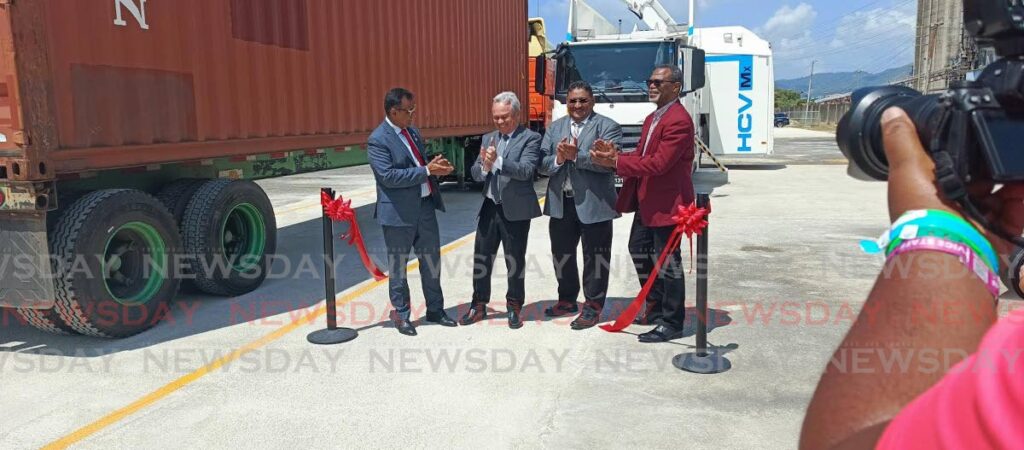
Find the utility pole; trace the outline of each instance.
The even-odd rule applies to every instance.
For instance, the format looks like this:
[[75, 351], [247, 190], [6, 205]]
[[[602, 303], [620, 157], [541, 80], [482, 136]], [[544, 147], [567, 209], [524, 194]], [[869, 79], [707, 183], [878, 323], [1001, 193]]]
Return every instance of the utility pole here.
[[810, 123], [809, 116], [809, 112], [811, 100], [811, 95], [812, 85], [814, 73], [814, 66], [817, 60], [812, 60], [810, 75], [808, 85], [807, 97], [807, 101], [805, 107], [805, 114], [804, 118]]

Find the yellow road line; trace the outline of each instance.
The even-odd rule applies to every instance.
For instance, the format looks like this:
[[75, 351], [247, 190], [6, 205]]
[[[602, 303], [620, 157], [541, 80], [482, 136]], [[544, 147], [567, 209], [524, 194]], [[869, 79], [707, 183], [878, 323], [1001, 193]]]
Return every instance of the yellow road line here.
[[[61, 438], [46, 445], [42, 449], [64, 449], [110, 426], [147, 407], [248, 353], [258, 349], [313, 321], [326, 314], [326, 305], [319, 307], [314, 311], [287, 324], [235, 350], [229, 354], [192, 372], [172, 381], [129, 404]], [[364, 295], [387, 282], [386, 280], [368, 280], [354, 291], [344, 295], [339, 301], [340, 307]], [[474, 235], [470, 234], [442, 247], [440, 252], [443, 256], [465, 245]], [[411, 271], [419, 268], [419, 260], [412, 261], [407, 267]], [[542, 197], [539, 202], [542, 207], [546, 199]]]
[[[279, 210], [275, 210], [275, 215], [280, 215], [319, 208], [320, 204], [319, 200], [315, 201], [305, 201], [293, 203]], [[365, 189], [359, 190], [345, 196], [345, 198], [351, 198], [373, 192], [376, 188], [369, 188]], [[368, 204], [372, 204], [375, 202], [371, 202]]]

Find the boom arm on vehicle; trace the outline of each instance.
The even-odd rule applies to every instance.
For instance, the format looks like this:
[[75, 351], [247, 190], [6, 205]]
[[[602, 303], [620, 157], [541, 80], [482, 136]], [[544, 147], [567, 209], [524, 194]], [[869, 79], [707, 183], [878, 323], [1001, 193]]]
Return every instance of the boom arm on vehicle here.
[[[661, 3], [659, 0], [622, 0], [627, 6], [639, 19], [643, 21], [653, 30], [669, 31], [679, 25]], [[692, 21], [692, 11], [691, 13], [691, 23]], [[691, 9], [693, 1], [691, 0]]]

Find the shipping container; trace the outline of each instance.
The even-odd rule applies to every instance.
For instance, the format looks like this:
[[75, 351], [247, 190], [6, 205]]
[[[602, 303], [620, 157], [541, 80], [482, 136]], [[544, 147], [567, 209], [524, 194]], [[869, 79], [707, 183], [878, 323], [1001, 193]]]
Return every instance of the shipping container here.
[[[526, 102], [528, 78], [527, 49], [529, 38], [525, 0], [32, 0], [0, 3], [0, 199], [0, 257], [34, 257], [34, 277], [20, 276], [9, 268], [0, 268], [0, 306], [16, 307], [39, 328], [107, 336], [127, 335], [141, 330], [112, 327], [100, 329], [82, 308], [111, 299], [125, 306], [165, 301], [175, 279], [135, 286], [90, 285], [67, 277], [59, 263], [85, 249], [85, 237], [108, 240], [106, 247], [90, 249], [123, 263], [130, 256], [109, 247], [120, 241], [145, 244], [146, 256], [166, 253], [177, 243], [190, 258], [235, 252], [245, 256], [261, 256], [273, 252], [273, 216], [264, 206], [265, 196], [250, 180], [366, 163], [364, 142], [384, 117], [383, 95], [397, 85], [415, 92], [417, 104], [416, 125], [428, 141], [428, 153], [444, 153], [457, 168], [455, 179], [462, 181], [480, 135], [492, 129], [489, 100], [500, 91], [514, 91]], [[231, 236], [198, 236], [182, 222], [214, 214], [212, 228], [239, 227]], [[205, 291], [230, 295], [251, 291], [256, 286], [213, 278], [196, 284]], [[131, 223], [96, 213], [113, 209], [138, 212]], [[82, 232], [81, 227], [113, 229], [111, 235]], [[53, 246], [75, 252], [48, 255]], [[223, 203], [235, 193], [248, 201]], [[166, 230], [181, 227], [180, 236], [166, 236]], [[177, 224], [156, 223], [166, 214]]]

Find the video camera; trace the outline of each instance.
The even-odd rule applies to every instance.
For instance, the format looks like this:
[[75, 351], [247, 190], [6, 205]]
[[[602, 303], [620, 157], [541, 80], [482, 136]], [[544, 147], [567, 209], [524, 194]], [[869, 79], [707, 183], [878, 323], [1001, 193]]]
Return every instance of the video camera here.
[[968, 194], [966, 185], [978, 181], [1000, 183], [1024, 181], [1024, 151], [1021, 147], [1024, 136], [1024, 0], [964, 0], [964, 26], [980, 47], [992, 47], [999, 59], [984, 68], [975, 81], [955, 81], [945, 93], [928, 95], [900, 86], [864, 88], [852, 93], [851, 108], [840, 120], [837, 131], [837, 143], [849, 162], [848, 173], [855, 178], [866, 180], [887, 180], [888, 164], [883, 148], [880, 119], [884, 110], [892, 106], [900, 106], [913, 121], [923, 145], [935, 163], [937, 184], [946, 197], [960, 204], [969, 217], [1001, 237], [1023, 247], [1024, 240], [990, 224]]

